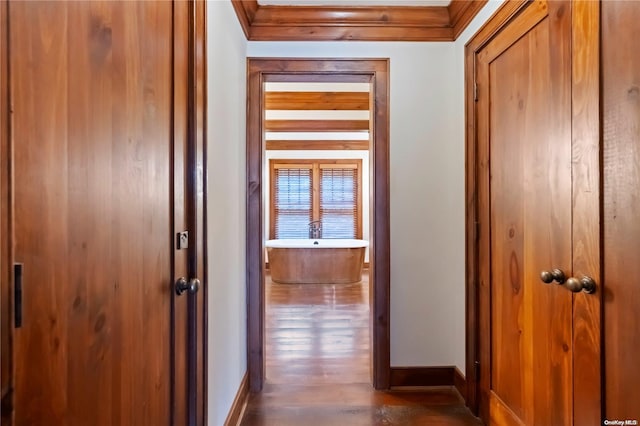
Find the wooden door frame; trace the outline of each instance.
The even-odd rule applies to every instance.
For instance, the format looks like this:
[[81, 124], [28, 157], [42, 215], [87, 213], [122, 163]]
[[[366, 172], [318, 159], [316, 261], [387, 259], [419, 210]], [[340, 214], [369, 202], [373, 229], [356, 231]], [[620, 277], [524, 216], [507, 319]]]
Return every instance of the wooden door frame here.
[[[572, 206], [579, 211], [598, 212], [591, 215], [574, 214], [572, 226], [573, 254], [572, 275], [589, 275], [601, 284], [601, 196], [600, 97], [600, 2], [585, 0], [571, 1], [572, 26], [571, 43], [572, 75], [571, 79], [572, 93]], [[481, 388], [480, 375], [488, 375], [491, 371], [485, 360], [490, 359], [489, 354], [481, 352], [480, 341], [490, 335], [490, 324], [479, 318], [480, 292], [479, 272], [482, 260], [479, 235], [489, 230], [489, 224], [481, 221], [483, 208], [488, 209], [478, 197], [479, 171], [482, 160], [478, 154], [476, 117], [478, 93], [487, 89], [476, 85], [476, 61], [481, 50], [507, 25], [527, 7], [535, 3], [530, 0], [505, 1], [465, 46], [465, 223], [466, 339], [466, 402], [473, 413], [488, 421], [480, 405], [480, 394], [487, 390]], [[574, 381], [574, 423], [582, 425], [599, 424], [603, 411], [602, 385], [601, 312], [602, 292], [598, 290], [596, 295], [577, 294], [573, 296], [574, 347], [574, 371], [582, 372]]]
[[255, 393], [261, 391], [265, 378], [264, 333], [265, 322], [263, 196], [263, 179], [264, 155], [263, 83], [267, 81], [337, 81], [336, 76], [340, 76], [340, 81], [371, 82], [373, 95], [370, 101], [373, 122], [370, 155], [371, 207], [373, 215], [370, 240], [371, 308], [370, 318], [372, 342], [372, 370], [373, 386], [377, 389], [388, 389], [390, 385], [390, 237], [389, 178], [389, 59], [305, 59], [283, 58], [248, 58], [247, 75], [247, 129], [246, 144], [247, 150], [246, 225], [247, 363], [250, 390]]
[[189, 46], [187, 119], [189, 120], [187, 159], [186, 165], [188, 205], [188, 228], [193, 235], [196, 244], [189, 257], [188, 268], [190, 277], [200, 277], [201, 287], [197, 294], [189, 297], [189, 329], [190, 339], [188, 372], [191, 384], [188, 397], [189, 425], [205, 425], [208, 421], [208, 406], [207, 402], [208, 382], [208, 295], [207, 216], [207, 114], [207, 8], [206, 1], [198, 0], [189, 0]]

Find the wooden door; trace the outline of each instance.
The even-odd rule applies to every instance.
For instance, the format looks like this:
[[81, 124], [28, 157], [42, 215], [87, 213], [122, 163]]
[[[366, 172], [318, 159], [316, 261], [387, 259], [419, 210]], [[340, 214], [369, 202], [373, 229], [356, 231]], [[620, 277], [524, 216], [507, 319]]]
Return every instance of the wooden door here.
[[[568, 289], [587, 273], [583, 253], [593, 248], [584, 244], [584, 229], [593, 231], [586, 239], [598, 241], [598, 185], [597, 150], [594, 164], [595, 186], [583, 189], [581, 162], [574, 157], [582, 154], [582, 134], [574, 128], [581, 114], [574, 104], [578, 95], [571, 92], [576, 67], [572, 69], [572, 17], [577, 4], [563, 1], [535, 1], [515, 7], [508, 5], [495, 16], [505, 21], [477, 51], [474, 58], [477, 88], [475, 113], [477, 209], [476, 219], [479, 229], [477, 247], [478, 285], [480, 416], [492, 425], [548, 425], [599, 424], [599, 342], [598, 313], [585, 320], [583, 298], [596, 296], [574, 293]], [[575, 402], [580, 390], [574, 392], [574, 382], [589, 391], [596, 387], [594, 408], [587, 423]], [[596, 353], [590, 364], [596, 374], [579, 375], [577, 366], [585, 367], [584, 337], [596, 335], [590, 350]], [[596, 200], [594, 211], [574, 211], [575, 206], [589, 205], [591, 199], [583, 200], [582, 192], [595, 194]], [[541, 273], [555, 269], [564, 274], [547, 274], [547, 280], [555, 278], [553, 283], [542, 282]], [[591, 274], [597, 274], [598, 253]], [[591, 162], [591, 152], [584, 156]]]
[[193, 277], [199, 267], [192, 260], [203, 240], [192, 233], [190, 251], [178, 250], [176, 234], [192, 224], [199, 196], [190, 196], [199, 184], [188, 176], [199, 156], [189, 154], [188, 135], [195, 136], [193, 83], [195, 71], [189, 55], [192, 3], [156, 1], [104, 1], [34, 2], [6, 2], [9, 29], [10, 168], [13, 241], [11, 257], [16, 288], [15, 323], [13, 334], [13, 419], [15, 425], [188, 425], [202, 424], [202, 384], [193, 382], [202, 368], [202, 356], [193, 352], [202, 345], [192, 327], [197, 295], [175, 296], [174, 283], [178, 276]]

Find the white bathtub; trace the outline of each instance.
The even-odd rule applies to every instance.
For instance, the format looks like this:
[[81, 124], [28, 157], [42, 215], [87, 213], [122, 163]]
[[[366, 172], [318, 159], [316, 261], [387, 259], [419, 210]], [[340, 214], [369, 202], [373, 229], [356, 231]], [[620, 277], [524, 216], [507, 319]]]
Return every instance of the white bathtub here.
[[365, 252], [368, 242], [364, 240], [346, 239], [284, 239], [282, 240], [268, 240], [266, 244], [272, 281], [279, 283], [300, 283], [304, 284], [315, 283], [338, 284], [359, 282], [361, 278]]

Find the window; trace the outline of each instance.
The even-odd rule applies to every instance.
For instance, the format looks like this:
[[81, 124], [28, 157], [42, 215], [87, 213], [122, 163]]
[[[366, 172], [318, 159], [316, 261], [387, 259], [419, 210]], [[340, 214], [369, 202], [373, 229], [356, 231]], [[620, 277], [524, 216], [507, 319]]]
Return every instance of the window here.
[[322, 226], [322, 238], [362, 238], [361, 198], [361, 160], [270, 160], [271, 187], [270, 238], [275, 239], [293, 238], [291, 239], [309, 238], [309, 223], [318, 220]]

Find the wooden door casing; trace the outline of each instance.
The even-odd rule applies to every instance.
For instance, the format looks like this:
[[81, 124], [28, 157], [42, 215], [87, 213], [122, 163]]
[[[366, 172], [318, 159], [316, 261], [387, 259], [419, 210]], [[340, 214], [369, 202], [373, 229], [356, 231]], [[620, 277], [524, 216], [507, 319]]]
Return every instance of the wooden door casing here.
[[[600, 300], [598, 87], [598, 3], [587, 1], [555, 2], [534, 1], [530, 2], [506, 2], [466, 46], [467, 95], [467, 293], [468, 313], [467, 359], [468, 401], [484, 420], [493, 424], [568, 424], [595, 425], [600, 423]], [[539, 272], [557, 267], [563, 269], [568, 277], [591, 275], [599, 285], [595, 294], [572, 294], [560, 286], [542, 284]], [[504, 402], [492, 389], [516, 397]], [[495, 320], [514, 319], [506, 328]], [[508, 265], [496, 264], [496, 256], [504, 258]], [[514, 271], [523, 278], [522, 282], [513, 279]], [[499, 284], [511, 280], [510, 287]], [[534, 125], [536, 116], [544, 119]], [[505, 374], [510, 368], [516, 374]]]
[[372, 381], [375, 389], [387, 389], [390, 385], [389, 297], [390, 285], [389, 192], [389, 113], [388, 94], [389, 76], [388, 59], [273, 59], [249, 58], [247, 84], [247, 235], [247, 301], [248, 316], [247, 333], [249, 386], [252, 392], [261, 392], [264, 380], [264, 252], [261, 185], [263, 177], [263, 155], [264, 145], [262, 117], [262, 90], [264, 82], [369, 82], [373, 88], [369, 109], [375, 116], [370, 161], [372, 193], [370, 201], [373, 214], [371, 226], [370, 260], [372, 365]]
[[[12, 116], [2, 118], [3, 133], [12, 122], [10, 146], [2, 145], [2, 159], [10, 162], [14, 171], [11, 198], [3, 192], [3, 204], [15, 208], [12, 224], [14, 254], [1, 257], [3, 270], [13, 261], [24, 263], [23, 327], [13, 330], [13, 350], [16, 362], [13, 374], [15, 424], [190, 424], [205, 424], [204, 373], [206, 284], [196, 296], [175, 297], [173, 287], [177, 276], [199, 276], [204, 283], [204, 47], [204, 2], [37, 2], [3, 2], [10, 25], [10, 55], [3, 52], [11, 71], [8, 96], [3, 93], [3, 113], [11, 98]], [[175, 251], [176, 234], [196, 222], [200, 225], [191, 235], [190, 248], [198, 260], [189, 271], [186, 251]], [[196, 306], [197, 339], [187, 340], [187, 314]], [[188, 393], [187, 367], [195, 369], [197, 380]], [[194, 367], [187, 362], [187, 344], [196, 350]], [[185, 213], [188, 198], [192, 211]]]

